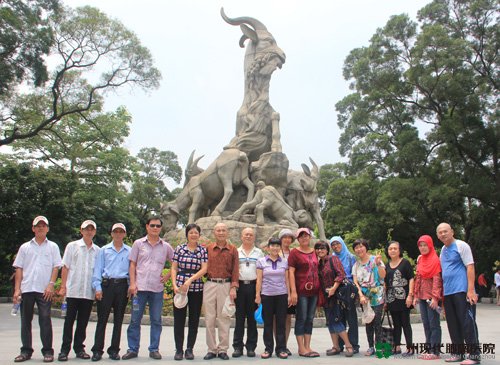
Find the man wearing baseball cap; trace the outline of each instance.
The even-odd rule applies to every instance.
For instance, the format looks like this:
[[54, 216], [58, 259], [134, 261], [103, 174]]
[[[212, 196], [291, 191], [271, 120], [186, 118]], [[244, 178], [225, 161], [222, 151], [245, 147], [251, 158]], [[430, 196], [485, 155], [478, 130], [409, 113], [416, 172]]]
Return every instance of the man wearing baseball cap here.
[[110, 359], [117, 360], [121, 359], [119, 354], [120, 348], [121, 330], [126, 307], [128, 299], [127, 294], [129, 282], [129, 256], [131, 248], [124, 243], [124, 239], [126, 235], [126, 228], [124, 224], [120, 223], [115, 223], [111, 230], [112, 242], [102, 247], [98, 252], [92, 278], [92, 287], [96, 291], [95, 295], [97, 303], [97, 314], [98, 318], [96, 328], [94, 345], [92, 348], [92, 361], [99, 361], [102, 357], [104, 345], [106, 327], [111, 309], [113, 309], [113, 318], [114, 322], [111, 343], [107, 350]]
[[[67, 312], [64, 324], [61, 350], [58, 357], [58, 361], [67, 361], [71, 346], [72, 340], [74, 350], [77, 358], [84, 359], [90, 359], [90, 355], [85, 352], [85, 347], [84, 343], [86, 336], [86, 330], [92, 308], [95, 292], [92, 286], [92, 275], [99, 247], [93, 243], [93, 239], [96, 233], [96, 223], [91, 220], [85, 220], [80, 226], [81, 239], [67, 244], [63, 258], [63, 266], [61, 274], [61, 282], [60, 295], [66, 296], [67, 306]], [[76, 318], [77, 324], [73, 338], [73, 326]]]
[[14, 294], [13, 299], [15, 304], [21, 302], [20, 312], [21, 316], [21, 337], [22, 345], [20, 354], [13, 361], [18, 362], [23, 362], [30, 359], [33, 352], [31, 326], [35, 302], [38, 309], [43, 358], [43, 362], [52, 362], [54, 358], [54, 351], [52, 345], [53, 335], [51, 319], [51, 300], [54, 293], [54, 285], [61, 263], [61, 258], [59, 248], [57, 244], [47, 239], [47, 234], [49, 230], [49, 223], [47, 218], [43, 216], [37, 216], [32, 223], [32, 230], [35, 237], [20, 246], [13, 265], [16, 269]]

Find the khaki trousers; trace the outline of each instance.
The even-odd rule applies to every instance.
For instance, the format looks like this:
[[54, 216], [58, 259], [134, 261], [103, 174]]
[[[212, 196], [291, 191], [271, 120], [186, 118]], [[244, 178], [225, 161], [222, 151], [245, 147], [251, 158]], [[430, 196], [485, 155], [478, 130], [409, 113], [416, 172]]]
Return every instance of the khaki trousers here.
[[[229, 346], [229, 333], [231, 321], [231, 318], [226, 317], [221, 314], [225, 301], [229, 294], [230, 288], [230, 283], [218, 283], [207, 281], [204, 286], [203, 297], [203, 302], [206, 326], [206, 338], [208, 351], [216, 354], [221, 353], [227, 353]], [[215, 330], [217, 326], [218, 332], [219, 345], [217, 345]]]

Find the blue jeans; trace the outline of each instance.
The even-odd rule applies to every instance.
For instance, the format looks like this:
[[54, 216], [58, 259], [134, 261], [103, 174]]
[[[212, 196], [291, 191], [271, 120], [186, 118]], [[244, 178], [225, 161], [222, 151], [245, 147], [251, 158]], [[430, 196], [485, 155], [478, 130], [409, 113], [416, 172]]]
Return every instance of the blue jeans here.
[[440, 316], [438, 312], [430, 307], [428, 303], [424, 300], [419, 300], [420, 312], [424, 329], [426, 343], [430, 345], [430, 353], [433, 353], [439, 355], [440, 351], [441, 338], [442, 334], [440, 324]]
[[304, 296], [299, 296], [296, 307], [296, 316], [295, 327], [294, 332], [295, 336], [301, 336], [305, 334], [312, 334], [313, 322], [314, 317], [316, 309], [317, 302], [318, 296], [312, 296], [308, 297]]
[[345, 323], [345, 319], [343, 317], [343, 313], [340, 308], [338, 304], [334, 304], [334, 306], [330, 307], [324, 306], [324, 310], [327, 321], [327, 326], [330, 334], [337, 334], [346, 331]]
[[[354, 350], [359, 350], [359, 342], [358, 321], [358, 317], [356, 308], [355, 304], [348, 309], [344, 309], [343, 323], [348, 326], [348, 337], [351, 344]], [[343, 340], [339, 337], [339, 346], [341, 350], [343, 350], [344, 344]]]
[[132, 311], [131, 320], [127, 330], [128, 343], [129, 351], [138, 353], [140, 345], [141, 322], [146, 304], [147, 302], [149, 305], [150, 319], [150, 341], [149, 352], [159, 351], [160, 336], [162, 331], [162, 325], [161, 318], [163, 302], [163, 292], [139, 291], [137, 293], [137, 297], [139, 301], [139, 309], [136, 311]]

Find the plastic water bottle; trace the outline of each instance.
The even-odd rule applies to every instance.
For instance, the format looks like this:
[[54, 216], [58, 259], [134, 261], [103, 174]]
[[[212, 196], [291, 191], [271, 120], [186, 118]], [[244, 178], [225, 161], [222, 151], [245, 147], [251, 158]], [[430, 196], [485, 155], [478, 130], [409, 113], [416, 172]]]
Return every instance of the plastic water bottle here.
[[18, 312], [20, 308], [20, 302], [16, 303], [14, 303], [12, 307], [11, 314], [13, 316], [17, 316]]
[[138, 311], [139, 309], [139, 300], [136, 294], [134, 297], [133, 295], [132, 303], [132, 307], [133, 311]]
[[[443, 309], [439, 306], [437, 306], [435, 310], [439, 313], [437, 314], [441, 314], [442, 310]], [[432, 299], [427, 299], [426, 302], [430, 305], [432, 301], [430, 300]]]
[[67, 309], [67, 302], [65, 297], [61, 305], [61, 317], [66, 317]]

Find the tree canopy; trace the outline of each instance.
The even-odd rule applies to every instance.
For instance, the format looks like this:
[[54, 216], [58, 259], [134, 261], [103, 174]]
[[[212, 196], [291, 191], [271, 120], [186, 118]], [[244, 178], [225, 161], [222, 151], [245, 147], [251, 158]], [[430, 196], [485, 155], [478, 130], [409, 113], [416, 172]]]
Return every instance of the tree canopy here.
[[[43, 131], [49, 130], [64, 118], [74, 115], [85, 119], [85, 112], [91, 110], [105, 93], [127, 85], [139, 87], [147, 91], [158, 87], [161, 76], [159, 70], [154, 67], [152, 57], [148, 49], [142, 46], [137, 36], [116, 20], [111, 19], [95, 8], [86, 6], [75, 10], [67, 8], [59, 12], [57, 17], [35, 19], [35, 23], [45, 32], [44, 48], [38, 45], [32, 47], [37, 50], [37, 60], [34, 65], [15, 62], [15, 56], [2, 62], [10, 67], [1, 67], [0, 71], [15, 75], [6, 86], [4, 95], [0, 95], [0, 146], [10, 144], [16, 141], [31, 138]], [[36, 6], [45, 4], [47, 9], [52, 2], [47, 0], [29, 1], [14, 2], [28, 11], [44, 13]], [[20, 84], [30, 69], [36, 80], [35, 87], [26, 92], [23, 88], [15, 88], [15, 83]], [[2, 21], [0, 30], [12, 28], [7, 21], [12, 18], [10, 7], [4, 6], [0, 15]], [[27, 32], [30, 25], [27, 21], [12, 22], [19, 28], [17, 32], [10, 32], [19, 38]], [[46, 55], [57, 65], [47, 72], [42, 55]], [[18, 49], [15, 53], [18, 60], [24, 54]], [[34, 17], [29, 13], [24, 18]], [[42, 42], [43, 36], [37, 42]]]
[[373, 35], [368, 46], [352, 50], [345, 60], [344, 77], [349, 81], [352, 93], [337, 103], [338, 123], [342, 130], [339, 151], [350, 159], [345, 168], [348, 177], [334, 180], [328, 187], [325, 213], [334, 221], [330, 225], [330, 232], [359, 229], [361, 233], [375, 238], [376, 242], [386, 242], [387, 232], [411, 244], [411, 249], [416, 256], [416, 240], [420, 234], [433, 234], [437, 224], [442, 221], [449, 221], [461, 236], [470, 242], [473, 248], [489, 250], [486, 243], [491, 240], [493, 232], [500, 233], [489, 223], [499, 221], [500, 185], [499, 165], [500, 127], [498, 120], [498, 55], [500, 36], [498, 29], [498, 5], [496, 1], [488, 0], [465, 1], [435, 0], [419, 11], [417, 23], [405, 15], [395, 15]]

